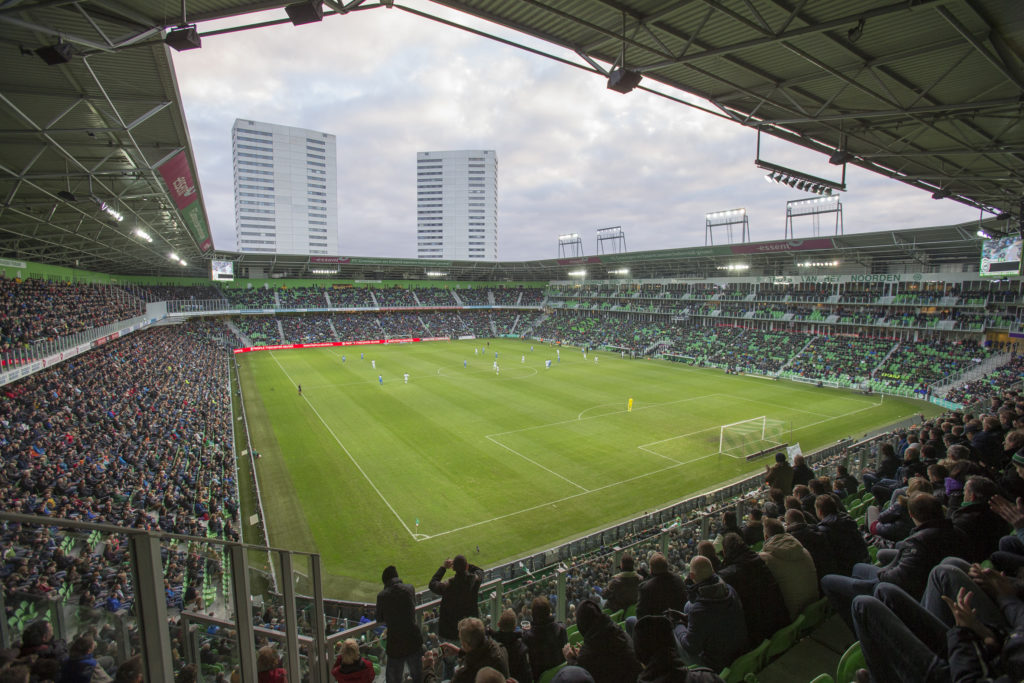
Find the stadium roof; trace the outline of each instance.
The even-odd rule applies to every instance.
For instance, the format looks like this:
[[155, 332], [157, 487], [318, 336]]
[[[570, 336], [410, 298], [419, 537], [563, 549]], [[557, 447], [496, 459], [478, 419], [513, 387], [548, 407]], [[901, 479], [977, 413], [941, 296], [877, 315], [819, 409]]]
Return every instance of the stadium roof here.
[[[1016, 0], [677, 0], [434, 0], [572, 50], [580, 57], [574, 65], [606, 76], [613, 66], [641, 73], [646, 80], [707, 99], [719, 116], [831, 156], [838, 151], [851, 163], [965, 204], [1020, 217], [1024, 186], [1024, 13]], [[187, 182], [196, 165], [164, 34], [184, 21], [177, 0], [141, 3], [112, 0], [0, 0], [0, 256], [114, 273], [160, 275], [199, 275], [209, 229], [198, 181]], [[238, 16], [238, 29], [248, 28], [246, 14], [289, 4], [278, 0], [184, 0], [191, 23]], [[277, 272], [308, 271], [309, 257], [230, 255]], [[445, 21], [400, 3], [326, 0], [328, 14], [390, 7]], [[524, 279], [546, 279], [556, 275], [545, 268], [522, 271]], [[465, 274], [495, 271], [496, 264], [466, 264]], [[880, 232], [875, 241], [918, 240]], [[424, 270], [424, 262], [411, 261], [399, 270]], [[150, 243], [132, 232], [136, 224], [154, 239]], [[855, 243], [861, 236], [838, 237], [837, 246]], [[350, 259], [346, 262], [401, 262], [393, 259]], [[172, 252], [188, 263], [188, 268], [167, 258]], [[67, 62], [47, 66], [41, 56]]]

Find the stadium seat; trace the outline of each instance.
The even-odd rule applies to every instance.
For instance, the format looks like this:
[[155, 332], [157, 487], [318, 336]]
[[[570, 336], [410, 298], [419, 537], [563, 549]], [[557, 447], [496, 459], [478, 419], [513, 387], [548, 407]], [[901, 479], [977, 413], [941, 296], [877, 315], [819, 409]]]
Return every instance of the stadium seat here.
[[573, 624], [569, 626], [566, 628], [567, 636], [571, 636], [573, 634], [578, 632], [578, 626], [577, 624]]
[[835, 682], [831, 675], [827, 673], [823, 673], [813, 679], [810, 683], [835, 683]]
[[537, 682], [538, 683], [550, 683], [559, 670], [568, 665], [564, 662], [543, 672], [542, 672]]
[[636, 611], [637, 607], [635, 603], [627, 607], [625, 611], [624, 618], [627, 619], [636, 615]]
[[801, 616], [805, 616], [805, 620], [801, 628], [801, 636], [808, 634], [824, 621], [830, 611], [830, 605], [827, 597], [824, 597], [806, 607]]
[[569, 644], [573, 645], [577, 645], [583, 641], [583, 635], [577, 631], [568, 635], [568, 640]]
[[769, 646], [769, 640], [766, 639], [754, 649], [736, 658], [729, 667], [722, 671], [720, 675], [726, 683], [740, 683], [747, 680], [748, 675], [755, 675], [763, 668], [765, 661], [765, 655]]
[[790, 624], [776, 631], [769, 640], [769, 645], [765, 653], [765, 661], [768, 662], [783, 654], [787, 651], [799, 640], [803, 625], [806, 620], [805, 616], [801, 614]]
[[618, 623], [624, 620], [624, 610], [621, 609], [609, 615], [612, 621]]
[[842, 656], [839, 662], [835, 679], [836, 683], [854, 683], [856, 680], [856, 673], [858, 669], [865, 667], [866, 663], [861, 648], [859, 640], [850, 646]]

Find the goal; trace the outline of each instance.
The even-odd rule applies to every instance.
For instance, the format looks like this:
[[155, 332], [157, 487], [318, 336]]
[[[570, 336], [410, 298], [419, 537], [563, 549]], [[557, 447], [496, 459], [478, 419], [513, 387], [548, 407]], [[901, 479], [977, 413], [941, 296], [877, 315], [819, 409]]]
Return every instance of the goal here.
[[735, 457], [743, 457], [759, 451], [781, 445], [783, 432], [783, 422], [776, 420], [770, 420], [766, 416], [762, 416], [720, 426], [719, 452]]

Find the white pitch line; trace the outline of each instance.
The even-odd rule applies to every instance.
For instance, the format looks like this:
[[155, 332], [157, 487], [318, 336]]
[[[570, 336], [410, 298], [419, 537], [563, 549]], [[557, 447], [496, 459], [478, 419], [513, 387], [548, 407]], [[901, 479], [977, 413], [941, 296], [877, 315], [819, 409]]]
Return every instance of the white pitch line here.
[[486, 438], [495, 444], [507, 450], [521, 458], [574, 486], [580, 489], [584, 492], [588, 492], [589, 490], [558, 473], [552, 470], [524, 455], [512, 448], [488, 436]]
[[[358, 470], [408, 533], [415, 541], [416, 535], [402, 519], [390, 503], [354, 458], [338, 437], [305, 395], [302, 397], [323, 425], [338, 444], [353, 464]], [[271, 357], [275, 360], [281, 370], [287, 377], [289, 382], [296, 384], [289, 374], [280, 363], [272, 351], [270, 353]]]
[[[555, 422], [538, 425], [486, 435], [486, 438], [518, 433], [538, 429], [572, 423], [584, 420], [591, 420], [618, 414], [623, 414], [629, 412], [628, 410], [621, 410], [610, 413], [606, 413], [589, 417], [579, 418], [579, 417]], [[634, 408], [634, 412], [653, 409], [664, 406], [709, 398], [713, 396], [718, 396], [722, 394], [711, 394], [647, 405]]]
[[[666, 467], [589, 490], [574, 494], [558, 499], [508, 513], [485, 520], [483, 520], [428, 536], [425, 540], [447, 535], [493, 522], [570, 500], [585, 495], [598, 492], [643, 478], [655, 475], [712, 457], [719, 453], [711, 453], [700, 457], [685, 461], [678, 461], [665, 457], [675, 463]], [[879, 406], [877, 403], [867, 407], [794, 429], [793, 432], [854, 414]], [[693, 433], [713, 430], [713, 427]], [[649, 452], [656, 455], [661, 455], [644, 448]], [[737, 460], [737, 456], [729, 456]]]

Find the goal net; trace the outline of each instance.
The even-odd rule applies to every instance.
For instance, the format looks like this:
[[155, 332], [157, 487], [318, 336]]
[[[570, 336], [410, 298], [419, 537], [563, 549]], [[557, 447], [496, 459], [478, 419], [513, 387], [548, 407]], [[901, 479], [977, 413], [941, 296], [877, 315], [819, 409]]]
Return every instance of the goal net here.
[[720, 435], [719, 452], [736, 457], [743, 457], [770, 448], [781, 445], [783, 433], [783, 422], [776, 420], [769, 420], [766, 415], [725, 425], [720, 427]]

